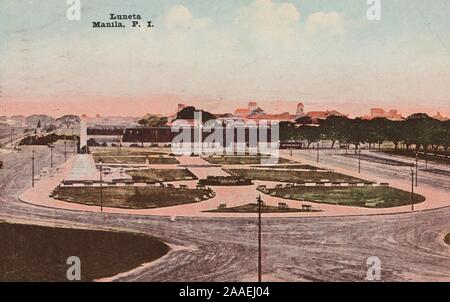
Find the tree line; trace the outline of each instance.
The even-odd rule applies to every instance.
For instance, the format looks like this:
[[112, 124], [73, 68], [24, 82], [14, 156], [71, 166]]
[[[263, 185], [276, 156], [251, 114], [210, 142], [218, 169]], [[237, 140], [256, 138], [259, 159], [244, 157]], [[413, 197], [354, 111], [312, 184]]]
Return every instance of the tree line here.
[[359, 118], [352, 119], [344, 116], [331, 116], [324, 120], [319, 120], [317, 124], [313, 125], [308, 117], [300, 118], [293, 122], [284, 122], [280, 123], [280, 139], [283, 141], [300, 141], [305, 142], [305, 147], [308, 148], [312, 145], [322, 140], [327, 140], [331, 142], [331, 148], [335, 147], [336, 143], [347, 145], [353, 145], [356, 152], [362, 144], [368, 144], [370, 149], [377, 145], [380, 149], [383, 142], [388, 141], [393, 143], [395, 149], [403, 149], [427, 152], [431, 150], [436, 155], [442, 149], [447, 159], [450, 140], [450, 120], [442, 121], [429, 117], [427, 114], [419, 113], [410, 116], [404, 120], [398, 121], [394, 121], [384, 118], [375, 118], [371, 120], [367, 120]]

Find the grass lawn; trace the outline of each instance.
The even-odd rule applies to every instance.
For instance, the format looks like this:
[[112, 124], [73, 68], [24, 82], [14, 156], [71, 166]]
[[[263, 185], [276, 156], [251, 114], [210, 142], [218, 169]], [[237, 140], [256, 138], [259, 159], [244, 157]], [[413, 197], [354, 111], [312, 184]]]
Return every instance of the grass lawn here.
[[178, 164], [180, 163], [176, 158], [172, 157], [149, 157], [149, 164]]
[[157, 157], [136, 156], [95, 156], [94, 159], [97, 164], [101, 158], [105, 164], [145, 164], [148, 158], [149, 164], [179, 164], [179, 162], [176, 158], [172, 157], [163, 157], [155, 156]]
[[[128, 208], [134, 209], [157, 208], [179, 205], [196, 202], [196, 197], [200, 200], [205, 200], [204, 196], [211, 192], [206, 189], [191, 189], [169, 188], [156, 186], [136, 187], [126, 186], [128, 187], [111, 187], [103, 186], [103, 206], [107, 207]], [[69, 202], [91, 205], [96, 205], [100, 206], [100, 187], [58, 187], [54, 193], [53, 198]]]
[[273, 181], [294, 183], [309, 182], [317, 182], [323, 179], [326, 179], [332, 182], [360, 182], [364, 180], [338, 173], [325, 171], [321, 172], [317, 171], [294, 171], [296, 170], [288, 171], [279, 170], [261, 169], [228, 169], [225, 171], [229, 172], [234, 173], [242, 177], [247, 179], [267, 181]]
[[[319, 168], [314, 166], [303, 164], [282, 164], [280, 165], [265, 165], [262, 167], [269, 169], [294, 169], [313, 170], [323, 170]], [[261, 166], [251, 166], [254, 168], [261, 168]]]
[[97, 164], [101, 158], [105, 164], [145, 164], [146, 162], [146, 157], [143, 156], [139, 157], [136, 156], [132, 157], [122, 157], [104, 156], [98, 157], [100, 156], [95, 156], [94, 159]]
[[[386, 208], [407, 205], [411, 205], [411, 193], [405, 191], [389, 187], [330, 187], [294, 187], [290, 188], [268, 189], [267, 194], [276, 193], [273, 196], [289, 199], [307, 201], [330, 204], [361, 207]], [[416, 193], [414, 196], [414, 203], [419, 203], [425, 201], [425, 197]]]
[[[229, 208], [217, 209], [205, 211], [204, 212], [227, 213], [258, 213], [258, 205], [255, 203], [251, 203], [240, 206], [234, 207]], [[278, 213], [301, 212], [317, 212], [317, 210], [306, 211], [301, 209], [293, 208], [281, 208], [274, 206], [262, 205], [261, 210], [262, 213]]]
[[132, 177], [134, 182], [161, 182], [181, 180], [193, 180], [197, 179], [194, 174], [187, 169], [147, 169], [143, 170], [137, 170], [127, 171], [126, 173]]
[[140, 149], [123, 149], [119, 152], [116, 147], [116, 150], [111, 150], [103, 151], [100, 149], [93, 152], [92, 151], [93, 156], [143, 156], [162, 155], [168, 155], [168, 153], [157, 151], [148, 151]]
[[113, 276], [119, 273], [130, 271], [143, 263], [150, 262], [166, 254], [170, 250], [167, 245], [153, 237], [137, 234], [101, 231], [57, 228], [14, 224], [0, 223], [0, 281], [67, 281], [66, 272], [69, 266], [66, 262], [68, 257], [73, 256], [79, 257], [81, 262], [81, 281], [91, 281], [95, 279]]
[[[262, 159], [268, 160], [271, 158], [268, 156], [254, 156], [248, 155], [250, 156], [216, 156], [204, 157], [203, 159], [212, 164], [231, 165], [236, 165], [261, 164]], [[291, 163], [293, 162], [289, 160], [284, 158], [276, 158], [270, 162], [274, 164], [281, 163]]]

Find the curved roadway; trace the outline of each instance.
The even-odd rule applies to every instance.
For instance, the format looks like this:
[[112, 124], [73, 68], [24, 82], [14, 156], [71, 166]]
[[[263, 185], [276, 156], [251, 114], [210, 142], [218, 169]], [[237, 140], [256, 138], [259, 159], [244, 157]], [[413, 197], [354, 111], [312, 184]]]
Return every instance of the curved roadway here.
[[[286, 218], [263, 218], [263, 280], [286, 281], [365, 281], [367, 268], [366, 259], [372, 255], [381, 258], [382, 281], [397, 281], [412, 280], [437, 281], [450, 280], [450, 247], [443, 243], [443, 236], [450, 231], [450, 208], [406, 214], [350, 217]], [[0, 170], [0, 219], [20, 222], [73, 227], [103, 229], [114, 228], [149, 234], [160, 238], [172, 246], [174, 251], [150, 265], [113, 279], [121, 281], [256, 281], [257, 237], [256, 219], [240, 218], [196, 218], [180, 217], [173, 223], [167, 217], [135, 216], [80, 212], [39, 207], [19, 202], [16, 197], [31, 186], [31, 158], [29, 149], [19, 153], [1, 154], [0, 159], [5, 161], [5, 169]], [[49, 165], [50, 154], [47, 148], [36, 148], [36, 170]], [[54, 159], [59, 165], [63, 160], [62, 151], [57, 149]]]

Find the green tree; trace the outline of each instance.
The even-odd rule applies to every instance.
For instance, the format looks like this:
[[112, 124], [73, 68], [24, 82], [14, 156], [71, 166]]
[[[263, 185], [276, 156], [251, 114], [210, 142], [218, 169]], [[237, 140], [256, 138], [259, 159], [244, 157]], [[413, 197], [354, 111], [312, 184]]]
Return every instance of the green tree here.
[[152, 115], [149, 116], [144, 118], [143, 118], [138, 121], [138, 124], [144, 127], [162, 127], [167, 126], [168, 120], [168, 118], [166, 117], [160, 117]]

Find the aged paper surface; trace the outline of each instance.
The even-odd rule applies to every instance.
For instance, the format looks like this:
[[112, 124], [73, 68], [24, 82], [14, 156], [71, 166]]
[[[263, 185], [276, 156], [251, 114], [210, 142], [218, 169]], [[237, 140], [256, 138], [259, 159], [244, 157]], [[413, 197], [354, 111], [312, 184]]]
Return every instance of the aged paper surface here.
[[[0, 281], [227, 281], [234, 282], [257, 281], [448, 281], [450, 274], [450, 154], [450, 5], [448, 1], [364, 0], [333, 1], [265, 0], [221, 1], [68, 0], [24, 1], [4, 0], [0, 2], [0, 184]], [[189, 287], [180, 290], [180, 296], [214, 297], [212, 290], [196, 291]], [[267, 296], [266, 288], [257, 288], [245, 296]]]

